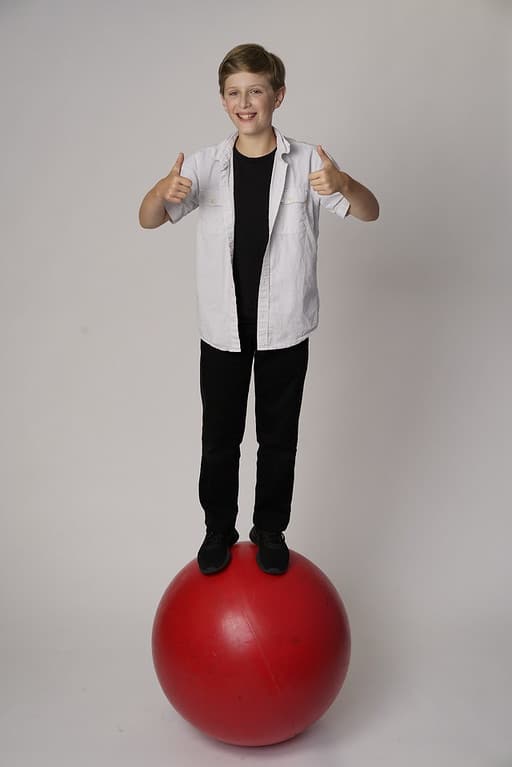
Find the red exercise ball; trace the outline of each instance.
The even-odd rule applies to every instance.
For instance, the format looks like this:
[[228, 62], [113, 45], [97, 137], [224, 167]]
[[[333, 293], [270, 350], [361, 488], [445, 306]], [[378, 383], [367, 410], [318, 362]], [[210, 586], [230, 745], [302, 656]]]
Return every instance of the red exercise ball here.
[[290, 739], [320, 718], [334, 701], [345, 679], [350, 658], [350, 629], [344, 605], [333, 584], [321, 570], [303, 555], [291, 550], [289, 568], [284, 575], [269, 575], [261, 571], [255, 560], [256, 546], [243, 541], [232, 547], [232, 563], [222, 572], [205, 576], [200, 572], [195, 559], [181, 570], [167, 588], [159, 604], [153, 625], [152, 648], [155, 671], [165, 695], [178, 712], [201, 731], [221, 741], [242, 746], [269, 745]]

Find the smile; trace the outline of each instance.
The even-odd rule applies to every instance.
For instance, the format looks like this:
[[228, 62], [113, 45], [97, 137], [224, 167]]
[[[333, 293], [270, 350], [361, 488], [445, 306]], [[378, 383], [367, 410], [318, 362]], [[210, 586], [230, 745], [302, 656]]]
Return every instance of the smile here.
[[256, 113], [244, 114], [238, 113], [238, 117], [243, 120], [246, 121], [248, 121], [252, 119], [256, 116]]

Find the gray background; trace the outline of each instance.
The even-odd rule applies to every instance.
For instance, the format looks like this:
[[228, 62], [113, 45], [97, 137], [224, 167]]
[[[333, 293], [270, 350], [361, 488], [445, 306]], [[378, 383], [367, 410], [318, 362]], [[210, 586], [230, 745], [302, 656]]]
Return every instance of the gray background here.
[[[1, 672], [0, 747], [4, 764], [29, 766], [236, 763], [363, 765], [371, 764], [508, 767], [512, 762], [510, 715], [511, 574], [510, 537], [512, 424], [511, 291], [511, 4], [481, 1], [239, 2], [5, 2], [1, 4], [2, 147], [1, 352]], [[201, 420], [193, 254], [196, 214], [151, 232], [138, 227], [138, 209], [145, 192], [170, 169], [178, 155], [221, 140], [234, 129], [220, 106], [215, 73], [225, 52], [239, 42], [259, 42], [285, 59], [288, 91], [274, 122], [287, 136], [322, 144], [345, 170], [374, 191], [381, 205], [381, 219], [370, 224], [322, 213], [319, 262], [320, 326], [312, 337], [302, 414], [289, 545], [315, 561], [339, 588], [352, 622], [353, 654], [349, 675], [338, 701], [314, 728], [288, 744], [260, 750], [239, 749], [208, 740], [183, 721], [166, 702], [154, 676], [149, 647], [152, 619], [161, 594], [178, 569], [194, 558], [203, 535], [203, 518], [197, 497]], [[256, 452], [252, 390], [242, 454], [239, 529], [246, 539], [252, 515]]]

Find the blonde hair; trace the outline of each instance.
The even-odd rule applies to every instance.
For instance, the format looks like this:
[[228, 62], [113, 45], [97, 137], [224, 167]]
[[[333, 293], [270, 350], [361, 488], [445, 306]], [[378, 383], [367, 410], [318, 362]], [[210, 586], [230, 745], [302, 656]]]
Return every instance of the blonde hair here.
[[219, 92], [223, 95], [226, 78], [233, 74], [242, 71], [268, 75], [270, 84], [273, 90], [276, 91], [285, 85], [285, 67], [281, 59], [276, 55], [269, 52], [259, 44], [250, 43], [238, 45], [230, 50], [224, 57], [218, 69]]

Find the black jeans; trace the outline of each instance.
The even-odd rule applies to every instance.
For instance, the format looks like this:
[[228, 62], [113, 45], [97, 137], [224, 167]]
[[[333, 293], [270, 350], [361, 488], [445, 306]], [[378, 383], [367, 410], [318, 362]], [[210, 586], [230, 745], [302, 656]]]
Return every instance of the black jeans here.
[[199, 482], [199, 499], [205, 513], [205, 526], [219, 532], [234, 528], [238, 512], [239, 469], [240, 449], [245, 429], [248, 394], [253, 363], [254, 369], [256, 433], [258, 443], [253, 524], [263, 530], [285, 531], [290, 519], [299, 418], [309, 350], [308, 338], [294, 346], [283, 349], [266, 351], [256, 350], [255, 326], [240, 326], [241, 352], [220, 351], [201, 339], [200, 372], [200, 386], [203, 409], [202, 428], [202, 452]]

